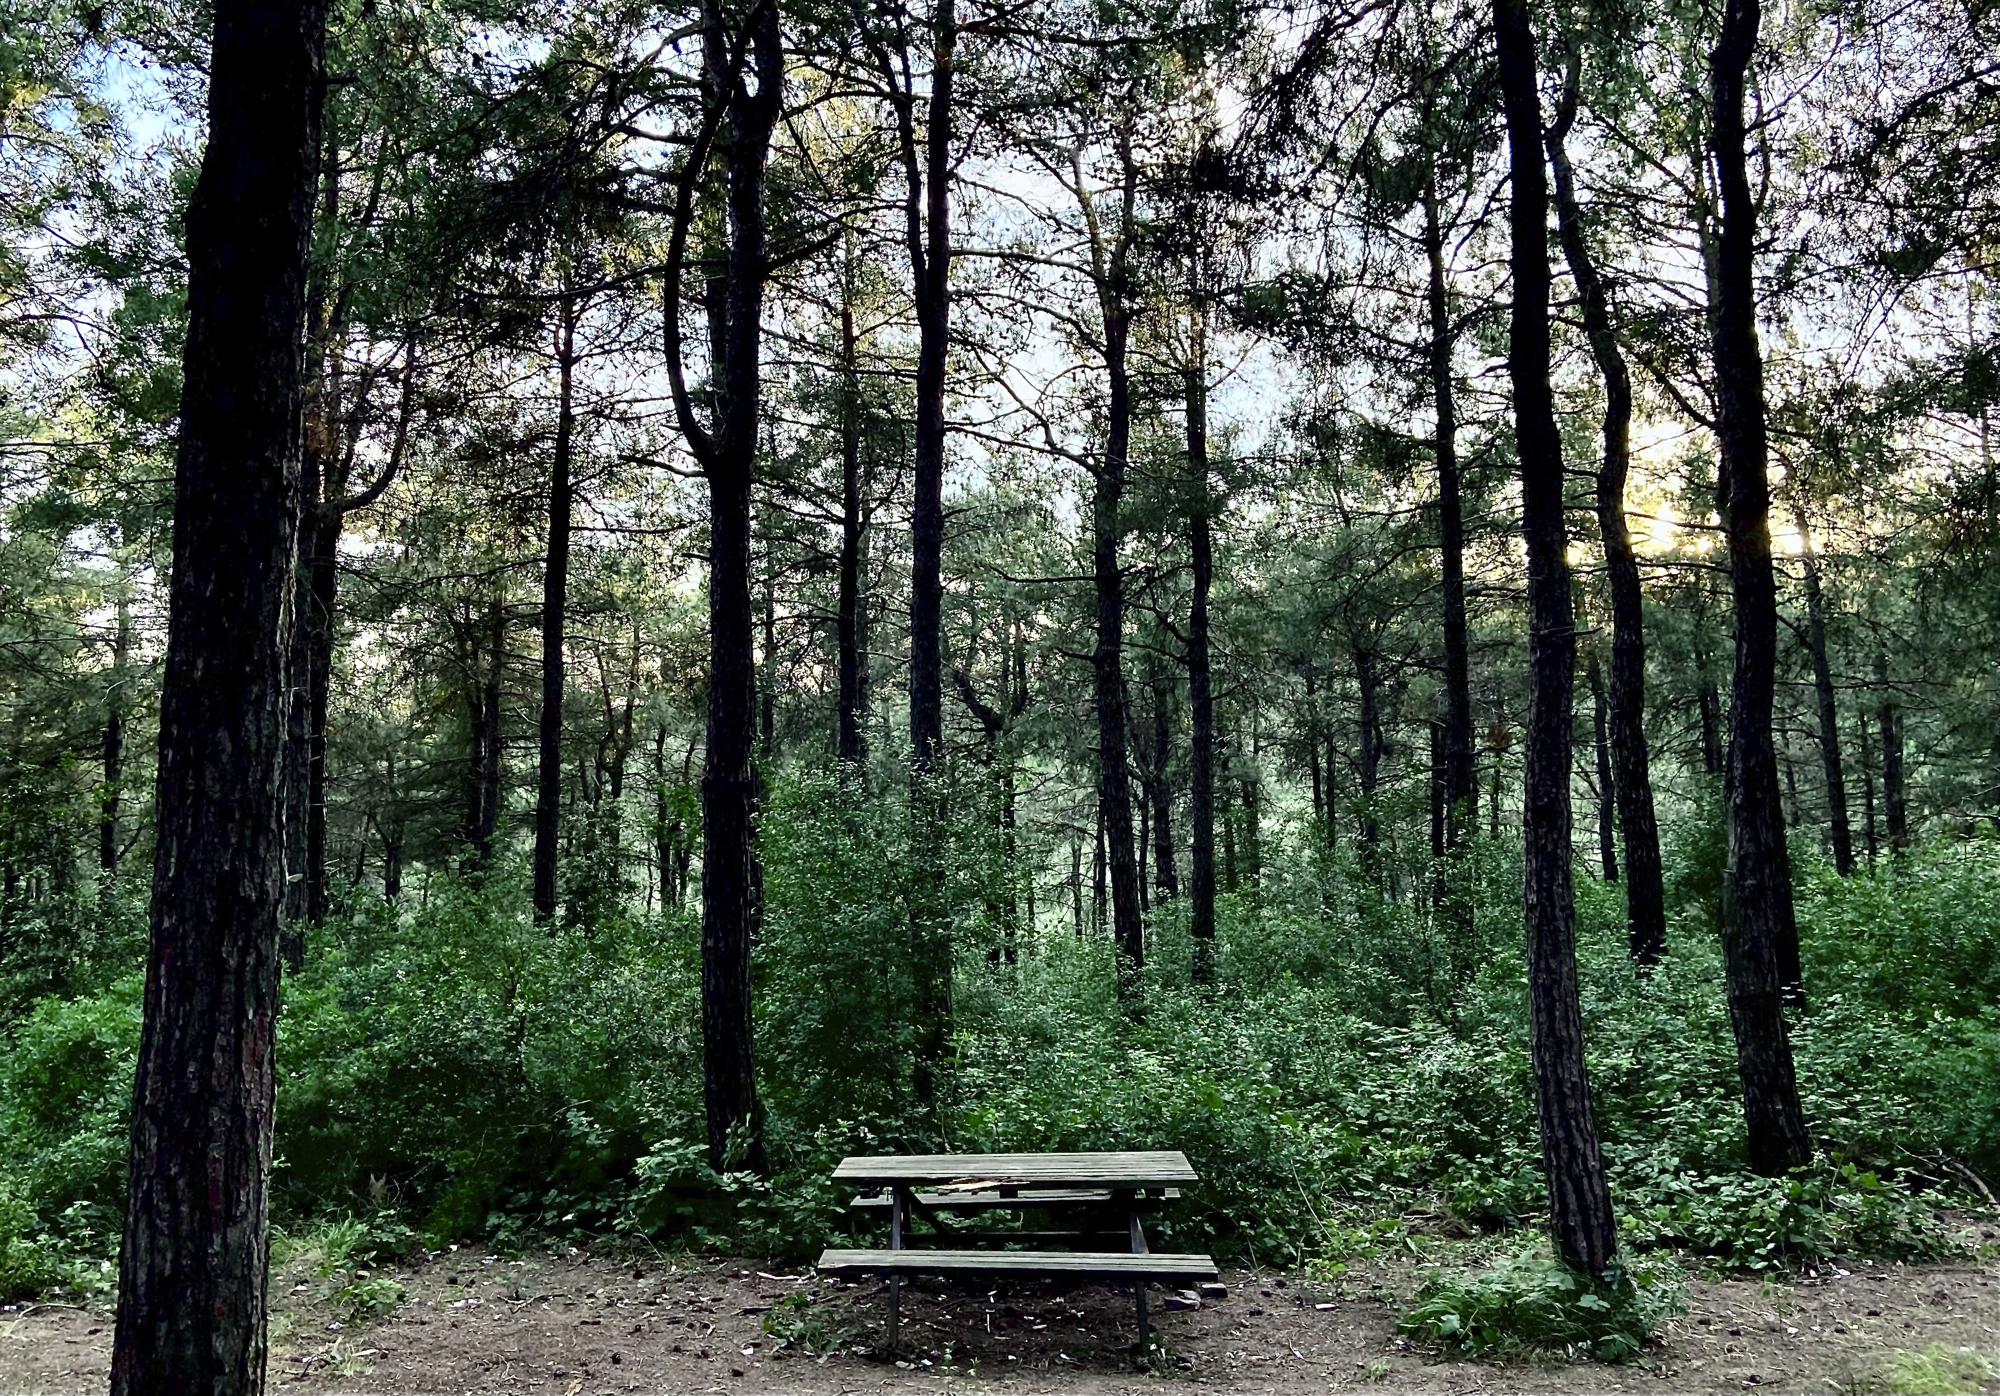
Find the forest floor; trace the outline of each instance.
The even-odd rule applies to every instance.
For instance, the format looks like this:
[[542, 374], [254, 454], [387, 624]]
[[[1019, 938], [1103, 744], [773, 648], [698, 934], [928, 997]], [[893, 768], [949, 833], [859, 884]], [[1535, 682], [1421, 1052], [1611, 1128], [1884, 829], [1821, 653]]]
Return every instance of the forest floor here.
[[[837, 1283], [739, 1261], [696, 1258], [645, 1260], [578, 1253], [511, 1258], [456, 1249], [365, 1277], [361, 1293], [396, 1302], [386, 1315], [356, 1319], [353, 1290], [344, 1295], [300, 1261], [273, 1275], [271, 1390], [309, 1396], [519, 1393], [523, 1396], [616, 1396], [623, 1392], [804, 1396], [931, 1390], [1094, 1396], [1178, 1388], [1204, 1392], [1558, 1393], [1759, 1391], [1899, 1396], [2000, 1389], [2000, 1264], [1862, 1265], [1774, 1281], [1690, 1281], [1689, 1307], [1642, 1362], [1623, 1367], [1439, 1360], [1398, 1338], [1394, 1320], [1435, 1258], [1400, 1256], [1358, 1262], [1329, 1284], [1279, 1272], [1228, 1271], [1228, 1295], [1189, 1311], [1153, 1312], [1166, 1352], [1153, 1375], [1133, 1369], [1134, 1315], [1129, 1291], [1016, 1289], [994, 1295], [914, 1281], [904, 1289], [905, 1358], [894, 1364], [868, 1350], [881, 1336], [881, 1285]], [[99, 1307], [0, 1306], [0, 1394], [47, 1396], [105, 1390], [111, 1315]]]

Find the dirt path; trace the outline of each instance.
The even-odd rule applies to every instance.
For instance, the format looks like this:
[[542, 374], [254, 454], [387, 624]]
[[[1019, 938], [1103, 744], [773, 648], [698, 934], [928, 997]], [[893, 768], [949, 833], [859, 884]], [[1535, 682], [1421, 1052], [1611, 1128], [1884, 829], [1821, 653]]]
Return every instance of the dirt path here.
[[[400, 1283], [404, 1296], [387, 1317], [356, 1320], [328, 1282], [306, 1271], [274, 1277], [272, 1390], [307, 1396], [520, 1393], [524, 1396], [611, 1396], [631, 1392], [796, 1396], [931, 1390], [1102, 1395], [1180, 1387], [1196, 1392], [1286, 1394], [1366, 1389], [1395, 1393], [1769, 1391], [1799, 1393], [1915, 1393], [1895, 1365], [1967, 1350], [2000, 1364], [2000, 1266], [1860, 1267], [1782, 1283], [1691, 1283], [1689, 1309], [1645, 1363], [1620, 1368], [1440, 1362], [1406, 1346], [1393, 1331], [1398, 1299], [1414, 1290], [1422, 1267], [1412, 1258], [1360, 1264], [1333, 1287], [1273, 1273], [1230, 1272], [1227, 1298], [1155, 1316], [1169, 1356], [1154, 1376], [1130, 1369], [1134, 1325], [1129, 1294], [1110, 1291], [973, 1293], [920, 1284], [905, 1289], [906, 1362], [894, 1365], [869, 1353], [883, 1317], [877, 1285], [845, 1286], [737, 1262], [698, 1259], [641, 1263], [579, 1254], [512, 1260], [461, 1250], [367, 1279]], [[10, 1396], [69, 1396], [106, 1387], [110, 1315], [97, 1309], [0, 1307], [0, 1391]]]

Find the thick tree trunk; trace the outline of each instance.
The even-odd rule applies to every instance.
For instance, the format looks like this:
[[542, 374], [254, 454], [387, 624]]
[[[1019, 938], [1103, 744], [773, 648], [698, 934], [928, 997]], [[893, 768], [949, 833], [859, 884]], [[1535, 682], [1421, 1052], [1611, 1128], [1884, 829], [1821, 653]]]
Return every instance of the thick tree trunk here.
[[858, 768], [866, 763], [864, 648], [862, 638], [862, 555], [865, 525], [861, 467], [861, 409], [857, 338], [852, 305], [843, 302], [841, 313], [841, 364], [843, 383], [841, 428], [842, 450], [842, 534], [838, 568], [837, 626], [837, 712], [836, 755], [841, 764]]
[[1880, 730], [1883, 803], [1888, 844], [1892, 857], [1901, 858], [1910, 846], [1905, 788], [1903, 743], [1900, 702], [1889, 680], [1886, 655], [1878, 651], [1874, 664], [1876, 684], [1879, 691], [1878, 720]]
[[1192, 942], [1192, 977], [1198, 986], [1214, 982], [1216, 868], [1215, 863], [1215, 733], [1211, 667], [1210, 600], [1213, 579], [1212, 508], [1207, 439], [1206, 330], [1205, 312], [1198, 303], [1190, 311], [1190, 350], [1184, 385], [1185, 424], [1191, 543], [1191, 597], [1187, 647], [1190, 724], [1189, 770], [1191, 841], [1190, 888], [1190, 930]]
[[[1445, 705], [1440, 742], [1445, 854], [1457, 853], [1475, 826], [1477, 790], [1468, 650], [1468, 629], [1464, 564], [1465, 537], [1460, 467], [1456, 447], [1457, 421], [1453, 372], [1456, 336], [1450, 313], [1443, 232], [1434, 170], [1424, 188], [1425, 240], [1428, 267], [1429, 363], [1434, 405], [1434, 454], [1437, 467]], [[1471, 904], [1457, 905], [1447, 892], [1447, 903], [1461, 927], [1467, 924]]]
[[917, 1036], [913, 1080], [917, 1104], [934, 1128], [938, 1127], [943, 1079], [952, 1050], [952, 949], [949, 918], [932, 897], [943, 840], [942, 739], [942, 557], [945, 529], [942, 492], [946, 432], [945, 401], [950, 315], [950, 192], [956, 16], [955, 0], [935, 0], [932, 21], [932, 66], [921, 153], [917, 134], [914, 91], [904, 84], [909, 68], [907, 51], [903, 55], [903, 80], [890, 71], [905, 180], [905, 233], [918, 326], [913, 474], [910, 695], [913, 851], [919, 870], [911, 906], [912, 954], [916, 977]]
[[1603, 880], [1608, 884], [1619, 881], [1616, 832], [1614, 779], [1608, 741], [1604, 681], [1598, 660], [1594, 654], [1588, 659], [1587, 676], [1591, 692], [1595, 759], [1595, 777], [1597, 785], [1599, 849]]
[[1099, 741], [1099, 790], [1121, 994], [1136, 992], [1145, 957], [1129, 768], [1127, 698], [1123, 674], [1124, 579], [1120, 558], [1132, 414], [1131, 387], [1127, 359], [1131, 317], [1129, 256], [1136, 229], [1137, 172], [1128, 129], [1119, 134], [1118, 147], [1122, 176], [1116, 226], [1106, 238], [1080, 171], [1076, 186], [1088, 226], [1103, 332], [1102, 353], [1107, 382], [1106, 441], [1096, 469], [1092, 511], [1092, 567], [1095, 602], [1094, 695]]
[[557, 417], [547, 501], [547, 529], [541, 617], [541, 692], [538, 732], [537, 798], [532, 868], [534, 917], [540, 924], [553, 920], [557, 911], [562, 789], [561, 772], [568, 579], [573, 507], [572, 459], [574, 426], [573, 395], [577, 309], [574, 295], [566, 294], [560, 299], [555, 351], [558, 374]]
[[1780, 1174], [1809, 1160], [1812, 1151], [1799, 1102], [1784, 1008], [1786, 998], [1801, 996], [1797, 932], [1772, 730], [1775, 678], [1777, 611], [1769, 526], [1769, 494], [1763, 368], [1757, 333], [1754, 276], [1755, 204], [1746, 169], [1745, 77], [1761, 23], [1757, 0], [1727, 0], [1721, 33], [1710, 58], [1712, 146], [1721, 198], [1721, 228], [1716, 243], [1716, 294], [1712, 322], [1718, 412], [1716, 425], [1736, 619], [1735, 666], [1731, 691], [1728, 766], [1729, 843], [1723, 905], [1723, 936], [1751, 1165], [1762, 1174]]
[[1806, 640], [1813, 673], [1822, 761], [1829, 813], [1829, 833], [1836, 869], [1840, 876], [1851, 876], [1856, 868], [1839, 735], [1837, 698], [1828, 653], [1823, 579], [1805, 518], [1797, 519], [1802, 538], [1806, 540], [1803, 557], [1808, 620]]
[[1493, 11], [1510, 156], [1512, 301], [1509, 362], [1523, 490], [1523, 526], [1528, 576], [1530, 698], [1524, 782], [1525, 888], [1532, 1053], [1552, 1240], [1562, 1261], [1596, 1280], [1604, 1280], [1616, 1256], [1616, 1229], [1595, 1126], [1585, 1055], [1574, 947], [1570, 789], [1574, 624], [1563, 505], [1563, 463], [1550, 379], [1549, 267], [1546, 223], [1548, 211], [1535, 51], [1526, 0], [1494, 0]]
[[1121, 321], [1108, 336], [1107, 364], [1111, 380], [1110, 427], [1104, 458], [1098, 469], [1093, 509], [1093, 571], [1096, 605], [1096, 639], [1093, 656], [1094, 692], [1099, 742], [1099, 788], [1106, 844], [1114, 939], [1119, 953], [1120, 983], [1132, 989], [1144, 962], [1143, 923], [1140, 910], [1127, 739], [1126, 692], [1122, 674], [1124, 597], [1119, 545], [1122, 534], [1122, 506], [1130, 421], [1129, 385], [1123, 360], [1125, 327]]
[[710, 136], [718, 137], [725, 191], [727, 247], [709, 296], [712, 422], [702, 423], [683, 379], [680, 275], [692, 210], [693, 181], [680, 184], [669, 246], [665, 317], [667, 364], [677, 419], [707, 479], [710, 499], [709, 658], [706, 752], [702, 779], [703, 831], [702, 1029], [708, 1153], [711, 1167], [767, 1172], [762, 1109], [754, 1069], [750, 959], [761, 910], [755, 819], [759, 786], [754, 762], [755, 656], [752, 580], [752, 498], [761, 405], [762, 302], [769, 268], [764, 200], [771, 135], [781, 110], [785, 59], [777, 8], [762, 6], [747, 20], [748, 72], [738, 72], [732, 58], [732, 23], [717, 0], [706, 0], [702, 16], [704, 87], [711, 114], [690, 155], [690, 171], [699, 175]]
[[264, 1388], [275, 1028], [285, 869], [284, 763], [287, 734], [287, 658], [299, 505], [304, 315], [326, 22], [324, 0], [222, 0], [214, 16], [207, 147], [187, 215], [188, 318], [175, 497], [168, 642], [162, 691], [151, 939], [131, 1125], [131, 1164], [111, 1376], [113, 1396], [253, 1396]]
[[1564, 139], [1575, 114], [1578, 60], [1572, 58], [1557, 119], [1545, 138], [1554, 179], [1559, 235], [1581, 301], [1587, 337], [1605, 389], [1601, 460], [1596, 482], [1596, 514], [1605, 558], [1612, 624], [1608, 702], [1609, 766], [1624, 849], [1628, 952], [1642, 971], [1657, 963], [1666, 949], [1664, 877], [1645, 728], [1646, 653], [1641, 576], [1625, 513], [1625, 491], [1629, 470], [1632, 391], [1629, 371], [1618, 343], [1606, 285], [1589, 250]]

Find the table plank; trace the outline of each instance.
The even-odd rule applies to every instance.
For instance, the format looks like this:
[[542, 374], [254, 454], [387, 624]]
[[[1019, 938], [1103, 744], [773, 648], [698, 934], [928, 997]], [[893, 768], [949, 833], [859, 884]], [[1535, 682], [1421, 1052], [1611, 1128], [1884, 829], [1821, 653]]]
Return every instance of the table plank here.
[[901, 1156], [860, 1156], [845, 1158], [833, 1172], [834, 1181], [864, 1186], [929, 1185], [977, 1182], [1000, 1186], [1045, 1187], [1160, 1187], [1198, 1182], [1198, 1177], [1181, 1151], [913, 1155]]
[[1126, 1280], [1199, 1281], [1216, 1279], [1219, 1271], [1208, 1255], [1155, 1253], [1134, 1255], [1118, 1253], [961, 1250], [862, 1250], [829, 1248], [822, 1253], [817, 1268], [824, 1274], [958, 1274], [992, 1276], [1039, 1276]]

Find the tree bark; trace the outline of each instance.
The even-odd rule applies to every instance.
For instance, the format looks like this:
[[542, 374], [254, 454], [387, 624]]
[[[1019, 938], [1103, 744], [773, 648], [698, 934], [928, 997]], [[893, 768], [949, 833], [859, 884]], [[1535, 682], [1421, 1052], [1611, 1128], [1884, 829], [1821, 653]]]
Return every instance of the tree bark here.
[[1886, 654], [1878, 651], [1875, 661], [1876, 685], [1879, 691], [1878, 720], [1880, 731], [1883, 803], [1886, 833], [1891, 856], [1900, 860], [1910, 847], [1905, 789], [1903, 741], [1900, 703], [1889, 679]]
[[[862, 551], [865, 526], [861, 471], [861, 409], [857, 338], [852, 306], [844, 298], [841, 310], [841, 365], [843, 384], [841, 428], [842, 452], [842, 534], [838, 568], [837, 626], [837, 711], [836, 756], [843, 765], [859, 768], [866, 764], [864, 649], [862, 639]], [[844, 279], [843, 296], [850, 289]]]
[[946, 434], [945, 404], [950, 318], [950, 192], [956, 14], [955, 0], [935, 0], [932, 17], [932, 64], [921, 152], [907, 50], [901, 52], [900, 75], [884, 53], [880, 58], [893, 98], [905, 187], [904, 229], [918, 329], [913, 473], [910, 696], [913, 856], [919, 870], [910, 909], [917, 1024], [913, 1085], [918, 1107], [936, 1129], [943, 1078], [952, 1049], [952, 950], [949, 919], [933, 897], [943, 840], [942, 741], [942, 557], [945, 529], [942, 490]]
[[1868, 721], [1864, 715], [1857, 717], [1856, 725], [1859, 745], [1859, 761], [1862, 781], [1864, 846], [1868, 866], [1871, 872], [1875, 869], [1879, 855], [1875, 781], [1873, 771], [1873, 755]]
[[1601, 667], [1593, 653], [1588, 660], [1587, 675], [1591, 692], [1595, 759], [1595, 777], [1597, 784], [1599, 849], [1603, 880], [1608, 884], [1620, 880], [1617, 853], [1614, 780], [1607, 731], [1605, 687]]
[[1382, 886], [1381, 827], [1377, 803], [1382, 752], [1379, 700], [1380, 681], [1377, 658], [1368, 642], [1356, 638], [1350, 649], [1356, 678], [1358, 699], [1358, 752], [1357, 773], [1360, 803], [1357, 828], [1357, 850], [1362, 871], [1372, 884]]
[[206, 149], [187, 215], [188, 319], [175, 495], [168, 640], [162, 695], [151, 940], [131, 1123], [131, 1164], [111, 1376], [113, 1396], [199, 1391], [204, 1396], [253, 1396], [264, 1389], [275, 1024], [285, 869], [284, 804], [288, 650], [299, 499], [305, 300], [326, 24], [324, 0], [222, 0], [214, 15]]
[[1722, 29], [1710, 57], [1712, 153], [1720, 192], [1721, 224], [1715, 243], [1716, 296], [1711, 319], [1717, 400], [1716, 426], [1736, 620], [1735, 665], [1731, 689], [1728, 770], [1729, 843], [1723, 906], [1723, 938], [1751, 1165], [1772, 1176], [1806, 1163], [1812, 1152], [1800, 1107], [1784, 1009], [1785, 999], [1802, 995], [1796, 924], [1772, 730], [1775, 680], [1777, 609], [1769, 527], [1769, 494], [1763, 367], [1757, 333], [1754, 277], [1755, 203], [1747, 175], [1744, 87], [1760, 24], [1759, 0], [1726, 0]]
[[1207, 438], [1206, 313], [1198, 299], [1190, 309], [1190, 349], [1184, 384], [1186, 455], [1190, 509], [1191, 597], [1186, 656], [1190, 707], [1189, 767], [1191, 842], [1190, 887], [1190, 925], [1193, 981], [1198, 985], [1212, 985], [1214, 973], [1216, 871], [1215, 866], [1215, 734], [1211, 667], [1210, 600], [1213, 578], [1212, 507]]
[[562, 789], [561, 773], [568, 579], [574, 493], [572, 475], [575, 336], [578, 309], [574, 295], [566, 291], [560, 300], [555, 350], [558, 377], [557, 417], [547, 501], [547, 530], [541, 614], [541, 693], [538, 726], [537, 798], [532, 868], [534, 918], [539, 923], [551, 922], [557, 913]]
[[1823, 578], [1805, 517], [1796, 520], [1805, 544], [1802, 556], [1808, 619], [1806, 641], [1813, 673], [1822, 763], [1828, 806], [1830, 840], [1838, 876], [1852, 876], [1856, 867], [1839, 736], [1838, 707], [1828, 653]]
[[1094, 695], [1099, 741], [1099, 790], [1121, 994], [1136, 993], [1145, 957], [1129, 768], [1127, 698], [1123, 674], [1124, 579], [1120, 559], [1132, 413], [1131, 388], [1127, 357], [1131, 318], [1129, 256], [1136, 229], [1137, 172], [1128, 125], [1116, 137], [1121, 174], [1116, 228], [1105, 237], [1078, 159], [1076, 188], [1088, 227], [1103, 333], [1102, 352], [1107, 381], [1106, 444], [1096, 468], [1092, 510], [1092, 568], [1095, 600]]
[[1628, 951], [1641, 971], [1658, 963], [1666, 948], [1664, 876], [1645, 728], [1646, 653], [1641, 575], [1625, 512], [1625, 492], [1629, 471], [1632, 386], [1611, 315], [1608, 288], [1589, 249], [1565, 141], [1576, 110], [1579, 58], [1572, 51], [1557, 119], [1545, 137], [1552, 171], [1560, 240], [1582, 305], [1586, 335], [1606, 393], [1600, 464], [1596, 479], [1595, 510], [1604, 553], [1612, 623], [1608, 704], [1610, 774], [1623, 841]]
[[[1429, 361], [1434, 407], [1434, 453], [1438, 475], [1445, 711], [1440, 743], [1445, 855], [1457, 854], [1476, 825], [1477, 786], [1474, 759], [1464, 558], [1465, 543], [1461, 475], [1456, 446], [1457, 420], [1453, 368], [1456, 337], [1450, 314], [1443, 232], [1434, 169], [1424, 190], [1425, 244], [1428, 265]], [[1463, 926], [1470, 902], [1456, 909], [1454, 917]], [[1454, 905], [1447, 873], [1447, 905]]]
[[[752, 580], [752, 498], [761, 404], [762, 301], [769, 271], [764, 196], [771, 136], [781, 110], [785, 60], [778, 9], [763, 3], [745, 19], [748, 73], [737, 72], [730, 35], [737, 27], [718, 0], [705, 0], [702, 15], [704, 114], [678, 185], [665, 280], [666, 365], [679, 425], [707, 480], [710, 495], [709, 672], [703, 799], [702, 1031], [709, 1165], [767, 1172], [762, 1110], [754, 1069], [750, 958], [761, 911], [755, 821], [759, 782], [754, 764], [756, 680]], [[721, 157], [727, 242], [710, 296], [711, 421], [703, 424], [684, 379], [681, 280], [694, 193], [713, 139]]]
[[1574, 947], [1570, 790], [1574, 621], [1563, 506], [1563, 465], [1551, 385], [1547, 200], [1535, 50], [1526, 0], [1493, 0], [1499, 72], [1509, 143], [1512, 297], [1509, 362], [1523, 490], [1523, 527], [1528, 573], [1530, 697], [1524, 782], [1525, 890], [1532, 1054], [1552, 1239], [1561, 1260], [1594, 1280], [1603, 1281], [1616, 1257], [1616, 1230], [1595, 1124], [1585, 1056]]
[[98, 858], [100, 872], [107, 883], [117, 876], [121, 855], [119, 839], [124, 773], [125, 721], [129, 659], [132, 639], [132, 627], [127, 575], [122, 556], [118, 564], [112, 660], [106, 695], [106, 715], [100, 743], [103, 784], [99, 807]]
[[1172, 719], [1170, 690], [1164, 672], [1156, 667], [1152, 674], [1153, 739], [1152, 784], [1152, 827], [1155, 887], [1161, 902], [1177, 899], [1179, 891], [1172, 827], [1172, 797], [1170, 773]]

